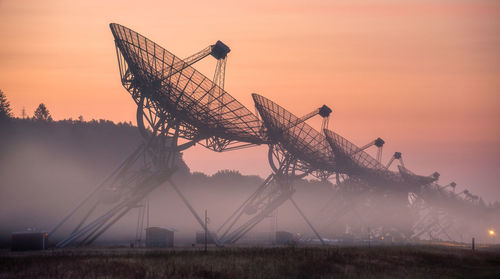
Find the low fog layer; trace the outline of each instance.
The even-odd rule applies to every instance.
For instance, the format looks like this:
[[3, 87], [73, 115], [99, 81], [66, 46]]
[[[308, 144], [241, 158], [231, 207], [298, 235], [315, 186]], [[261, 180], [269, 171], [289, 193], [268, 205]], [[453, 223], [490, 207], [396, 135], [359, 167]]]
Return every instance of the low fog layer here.
[[[95, 121], [91, 122], [69, 121], [47, 122], [15, 119], [2, 129], [0, 156], [0, 239], [3, 246], [8, 246], [11, 232], [32, 228], [49, 231], [109, 174], [120, 163], [140, 144], [142, 140], [136, 127], [125, 124], [116, 125], [107, 121]], [[487, 219], [468, 223], [470, 219], [459, 220], [443, 213], [442, 209], [435, 212], [431, 209], [413, 210], [408, 206], [413, 202], [406, 193], [376, 191], [356, 180], [347, 180], [339, 185], [315, 180], [296, 180], [294, 184], [295, 192], [294, 199], [322, 236], [328, 240], [349, 239], [363, 240], [369, 237], [379, 240], [389, 237], [394, 240], [423, 239], [467, 241], [473, 235], [486, 241], [481, 232], [494, 225]], [[211, 176], [191, 172], [181, 158], [177, 163], [179, 169], [173, 179], [201, 217], [206, 209], [210, 220], [209, 229], [216, 230], [245, 199], [256, 190], [263, 181], [262, 177], [241, 175], [237, 170], [221, 171]], [[194, 242], [196, 232], [202, 228], [170, 185], [166, 184], [151, 192], [148, 199], [150, 204], [149, 225], [176, 229], [176, 244], [188, 245]], [[303, 239], [314, 239], [313, 232], [288, 200], [252, 230], [246, 239], [257, 238], [263, 241], [273, 241], [275, 231], [288, 231]], [[98, 243], [111, 244], [125, 244], [134, 240], [139, 210], [134, 208], [100, 238]], [[54, 239], [65, 237], [79, 220], [77, 215], [54, 234]], [[447, 210], [461, 216], [473, 210], [466, 206], [459, 209], [450, 205]], [[262, 163], [267, 164], [266, 158], [262, 158]], [[414, 203], [414, 209], [419, 205]]]
[[[116, 125], [108, 121], [84, 122], [73, 121], [45, 122], [15, 119], [8, 127], [1, 127], [8, 137], [2, 138], [0, 169], [1, 184], [0, 221], [0, 236], [4, 244], [8, 242], [12, 231], [20, 231], [30, 228], [49, 231], [85, 197], [121, 162], [142, 142], [136, 127], [125, 124]], [[184, 162], [179, 161], [180, 168], [175, 176], [175, 181], [200, 215], [207, 209], [210, 220], [209, 229], [218, 227], [262, 182], [262, 178], [255, 176], [244, 176], [235, 171], [225, 171], [209, 176], [199, 173], [191, 174]], [[182, 201], [172, 188], [165, 184], [149, 195], [150, 207], [150, 226], [173, 227], [176, 231], [176, 238], [194, 241], [195, 232], [202, 229]], [[115, 242], [134, 240], [138, 210], [132, 210], [100, 239]], [[307, 227], [289, 203], [284, 205], [279, 211], [278, 227], [282, 229], [307, 232]], [[298, 197], [297, 202], [303, 204], [303, 210], [311, 215], [321, 205], [314, 200], [323, 197], [328, 193], [330, 184], [310, 183], [323, 194], [316, 195], [306, 192], [303, 199]], [[276, 224], [275, 218], [267, 218], [254, 230], [259, 231], [270, 232]], [[63, 226], [55, 236], [61, 237], [66, 235], [71, 226]]]

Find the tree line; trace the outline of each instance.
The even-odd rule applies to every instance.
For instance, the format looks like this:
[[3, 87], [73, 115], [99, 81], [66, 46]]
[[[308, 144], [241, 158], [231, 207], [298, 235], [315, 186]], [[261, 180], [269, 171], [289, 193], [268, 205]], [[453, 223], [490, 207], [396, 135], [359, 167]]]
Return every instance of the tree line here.
[[[69, 119], [54, 121], [48, 109], [44, 103], [40, 103], [34, 112], [32, 118], [27, 117], [23, 108], [23, 117], [12, 122], [16, 122], [22, 120], [30, 120], [41, 123], [49, 123], [54, 122], [53, 124], [61, 125], [69, 127], [81, 126], [92, 127], [117, 127], [133, 127], [132, 122], [121, 122], [117, 124], [111, 121], [102, 119], [96, 120], [95, 119], [85, 122], [82, 116], [79, 116], [77, 120]], [[260, 184], [263, 179], [257, 176], [251, 176], [242, 175], [239, 171], [233, 170], [221, 170], [211, 176], [198, 172], [190, 173], [191, 179], [202, 184], [218, 184], [231, 183], [235, 181]], [[15, 119], [12, 112], [10, 104], [2, 90], [0, 90], [0, 125], [4, 120]], [[307, 185], [307, 187], [316, 186], [323, 187], [325, 183], [314, 180], [303, 180], [297, 183]], [[500, 208], [500, 201], [494, 201], [493, 203], [489, 203], [487, 206], [496, 208]], [[188, 169], [188, 168], [183, 161], [184, 169]], [[330, 182], [325, 184], [331, 186]], [[45, 130], [47, 128], [40, 127]]]
[[[52, 115], [47, 107], [44, 103], [40, 103], [34, 111], [33, 113], [33, 117], [30, 118], [26, 113], [24, 107], [22, 110], [22, 114], [21, 119], [24, 119], [37, 121], [52, 122], [54, 121]], [[0, 122], [5, 122], [12, 119], [16, 119], [12, 111], [11, 105], [6, 96], [4, 92], [0, 88]], [[93, 119], [89, 121], [85, 122], [83, 116], [80, 115], [75, 121], [71, 118], [58, 121], [59, 122], [83, 123], [83, 122], [91, 124], [98, 124], [102, 125], [105, 124], [110, 125], [129, 126], [133, 126], [131, 122], [121, 122], [117, 124], [111, 121], [102, 119], [97, 120]]]
[[[2, 120], [6, 120], [14, 117], [10, 103], [7, 99], [5, 94], [1, 89], [0, 92], [0, 119]], [[33, 120], [48, 121], [53, 121], [53, 119], [50, 113], [50, 112], [44, 103], [40, 103], [33, 113]], [[25, 118], [25, 111], [23, 108], [23, 118]]]

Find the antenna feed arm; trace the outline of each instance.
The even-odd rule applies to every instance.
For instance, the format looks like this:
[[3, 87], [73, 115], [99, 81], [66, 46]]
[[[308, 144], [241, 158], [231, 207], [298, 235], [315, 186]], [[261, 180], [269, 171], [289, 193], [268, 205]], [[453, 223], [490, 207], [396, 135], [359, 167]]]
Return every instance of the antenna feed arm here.
[[399, 160], [401, 164], [402, 167], [405, 168], [404, 163], [402, 157], [402, 153], [400, 152], [395, 152], [394, 154], [386, 166], [386, 168], [389, 168], [393, 162], [395, 160]]
[[[319, 115], [325, 119], [327, 119], [331, 113], [332, 111], [328, 106], [324, 105], [323, 106], [297, 119], [293, 122], [291, 122], [287, 127], [286, 125], [285, 129], [290, 129], [304, 122], [317, 115]], [[322, 127], [325, 128], [327, 127]]]
[[183, 59], [183, 63], [187, 64], [182, 66], [184, 67], [192, 65], [206, 57], [210, 55], [217, 59], [218, 60], [225, 59], [230, 51], [230, 48], [225, 44], [221, 41], [219, 40], [213, 45], [211, 45], [200, 51], [190, 56]]
[[[384, 139], [383, 141], [380, 137], [376, 139], [361, 147], [357, 150], [352, 153], [353, 154], [355, 154], [364, 150], [365, 150], [370, 147], [374, 145], [375, 146], [379, 148], [379, 154], [381, 151], [381, 149], [385, 143]], [[376, 160], [380, 161], [379, 159]], [[379, 155], [376, 156], [379, 157]], [[381, 157], [381, 154], [380, 155]]]

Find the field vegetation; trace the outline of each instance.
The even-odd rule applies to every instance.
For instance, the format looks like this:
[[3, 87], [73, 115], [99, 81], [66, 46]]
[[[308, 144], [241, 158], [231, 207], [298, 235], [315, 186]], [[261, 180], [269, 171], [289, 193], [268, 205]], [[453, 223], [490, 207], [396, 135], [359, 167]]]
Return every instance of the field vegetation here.
[[21, 253], [3, 252], [0, 256], [0, 278], [141, 278], [500, 278], [500, 250], [481, 250], [474, 252], [464, 248], [436, 246], [379, 246], [377, 247], [340, 247], [318, 248], [308, 247], [242, 248], [220, 248], [210, 250], [206, 253], [200, 250], [158, 250], [136, 249], [103, 249], [59, 250]]

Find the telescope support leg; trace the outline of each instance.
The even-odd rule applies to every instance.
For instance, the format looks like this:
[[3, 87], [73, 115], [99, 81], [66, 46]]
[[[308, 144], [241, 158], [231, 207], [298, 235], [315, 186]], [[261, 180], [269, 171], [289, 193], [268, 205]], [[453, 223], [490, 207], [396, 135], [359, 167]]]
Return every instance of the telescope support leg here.
[[289, 199], [294, 206], [305, 221], [314, 233], [318, 238], [322, 244], [322, 245], [326, 245], [324, 241], [320, 235], [309, 220], [308, 219], [299, 207], [292, 197], [289, 198]]

